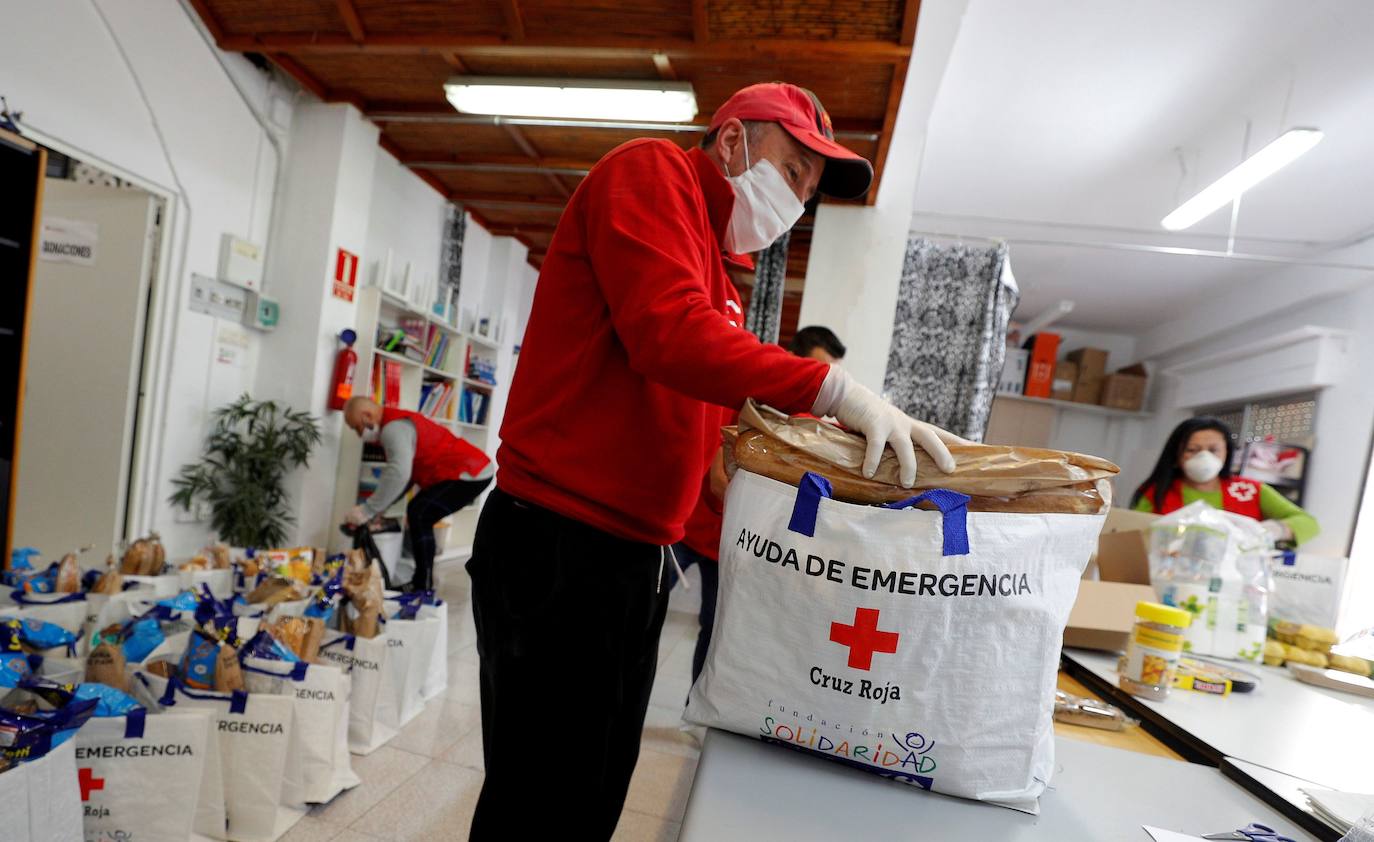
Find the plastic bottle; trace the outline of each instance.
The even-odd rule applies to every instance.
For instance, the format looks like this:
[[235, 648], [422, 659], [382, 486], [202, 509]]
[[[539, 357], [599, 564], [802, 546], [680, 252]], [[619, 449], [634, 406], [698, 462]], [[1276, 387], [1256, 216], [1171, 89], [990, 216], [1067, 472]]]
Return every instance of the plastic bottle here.
[[1167, 698], [1183, 648], [1184, 640], [1183, 633], [1193, 617], [1185, 610], [1156, 603], [1142, 601], [1137, 604], [1135, 612], [1136, 621], [1128, 646], [1125, 666], [1119, 676], [1119, 687], [1133, 695], [1148, 699], [1161, 700]]

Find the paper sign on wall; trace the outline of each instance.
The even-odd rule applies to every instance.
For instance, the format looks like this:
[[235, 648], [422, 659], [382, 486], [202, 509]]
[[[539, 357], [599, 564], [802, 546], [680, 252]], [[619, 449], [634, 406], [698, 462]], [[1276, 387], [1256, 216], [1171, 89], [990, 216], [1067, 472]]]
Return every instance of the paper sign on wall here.
[[42, 223], [40, 253], [41, 259], [52, 262], [63, 262], [86, 266], [94, 266], [96, 261], [96, 249], [98, 241], [98, 225], [92, 222], [73, 220], [56, 217], [45, 217]]
[[221, 325], [217, 333], [215, 344], [215, 359], [216, 363], [236, 368], [243, 368], [249, 340], [249, 334], [237, 326], [229, 325]]
[[332, 286], [332, 293], [334, 297], [350, 302], [354, 301], [358, 263], [359, 259], [357, 255], [340, 248], [337, 251], [334, 275]]

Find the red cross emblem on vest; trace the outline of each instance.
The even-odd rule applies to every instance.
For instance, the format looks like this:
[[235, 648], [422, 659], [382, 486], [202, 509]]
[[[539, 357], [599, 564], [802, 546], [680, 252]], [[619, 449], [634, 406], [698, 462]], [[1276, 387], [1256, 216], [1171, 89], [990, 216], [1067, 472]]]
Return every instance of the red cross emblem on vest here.
[[92, 768], [81, 768], [78, 772], [78, 780], [81, 791], [82, 801], [88, 801], [92, 792], [104, 789], [105, 782], [103, 778], [94, 777]]
[[853, 625], [847, 625], [837, 621], [831, 623], [829, 639], [833, 642], [849, 647], [849, 653], [847, 665], [851, 668], [868, 671], [871, 667], [874, 652], [896, 653], [900, 635], [896, 632], [882, 631], [878, 629], [879, 609], [856, 608]]

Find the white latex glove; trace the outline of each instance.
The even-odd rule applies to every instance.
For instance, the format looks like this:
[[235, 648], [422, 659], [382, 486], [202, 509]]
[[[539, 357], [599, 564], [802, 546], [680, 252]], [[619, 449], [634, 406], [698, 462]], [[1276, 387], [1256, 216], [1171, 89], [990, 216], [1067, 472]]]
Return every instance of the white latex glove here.
[[916, 477], [916, 458], [913, 443], [927, 452], [943, 472], [948, 473], [954, 471], [955, 463], [946, 445], [968, 443], [964, 439], [935, 426], [911, 418], [839, 369], [832, 366], [831, 376], [841, 375], [845, 378], [843, 393], [829, 410], [843, 425], [864, 435], [868, 441], [862, 472], [867, 479], [874, 476], [886, 445], [891, 445], [898, 459], [900, 484], [907, 488], [913, 487]]
[[348, 525], [356, 527], [365, 524], [371, 519], [362, 506], [356, 506], [351, 509], [346, 517], [346, 521]]
[[1276, 543], [1286, 541], [1292, 541], [1294, 537], [1290, 526], [1282, 521], [1271, 519], [1261, 521], [1260, 525], [1265, 529], [1271, 539]]

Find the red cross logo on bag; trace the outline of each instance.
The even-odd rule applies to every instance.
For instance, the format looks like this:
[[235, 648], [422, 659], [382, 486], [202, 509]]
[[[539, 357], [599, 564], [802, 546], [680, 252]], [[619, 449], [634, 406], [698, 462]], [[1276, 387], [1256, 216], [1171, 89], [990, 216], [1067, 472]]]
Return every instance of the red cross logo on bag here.
[[837, 621], [831, 623], [829, 639], [833, 642], [849, 647], [848, 666], [855, 669], [870, 670], [874, 652], [896, 653], [900, 635], [896, 632], [880, 631], [878, 627], [879, 609], [856, 608], [853, 625], [847, 625]]
[[81, 791], [82, 801], [88, 801], [92, 792], [104, 789], [105, 780], [94, 776], [92, 768], [80, 768], [78, 774], [78, 780]]

